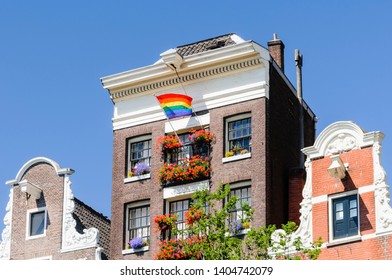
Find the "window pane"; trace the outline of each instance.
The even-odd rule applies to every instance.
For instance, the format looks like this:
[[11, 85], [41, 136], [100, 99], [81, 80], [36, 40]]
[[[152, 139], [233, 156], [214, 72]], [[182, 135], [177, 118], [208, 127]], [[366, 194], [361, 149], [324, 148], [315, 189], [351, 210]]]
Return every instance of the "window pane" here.
[[336, 211], [343, 211], [343, 203], [337, 203], [336, 206]]
[[350, 203], [350, 208], [356, 208], [357, 206], [357, 201], [355, 200], [351, 200]]
[[30, 236], [32, 236], [39, 235], [44, 233], [45, 221], [45, 213], [44, 211], [42, 212], [32, 213], [30, 217], [31, 217], [30, 226]]
[[357, 217], [357, 209], [355, 208], [356, 209], [351, 209], [350, 212], [350, 218], [355, 217]]
[[344, 212], [342, 211], [338, 211], [340, 212], [336, 212], [336, 220], [340, 220], [344, 219]]
[[149, 242], [150, 225], [149, 206], [147, 205], [144, 206], [137, 207], [131, 208], [129, 208], [129, 222], [128, 227], [127, 240], [125, 240], [126, 247], [129, 241], [136, 237], [141, 237], [144, 241]]

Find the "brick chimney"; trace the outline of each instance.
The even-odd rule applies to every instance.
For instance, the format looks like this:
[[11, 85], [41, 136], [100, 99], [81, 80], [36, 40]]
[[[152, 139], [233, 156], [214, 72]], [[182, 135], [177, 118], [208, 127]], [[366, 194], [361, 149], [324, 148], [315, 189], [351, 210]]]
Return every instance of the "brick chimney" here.
[[273, 34], [274, 39], [268, 42], [268, 46], [270, 54], [279, 67], [281, 68], [282, 72], [284, 72], [284, 49], [285, 47], [283, 43], [280, 39], [277, 38], [277, 34]]

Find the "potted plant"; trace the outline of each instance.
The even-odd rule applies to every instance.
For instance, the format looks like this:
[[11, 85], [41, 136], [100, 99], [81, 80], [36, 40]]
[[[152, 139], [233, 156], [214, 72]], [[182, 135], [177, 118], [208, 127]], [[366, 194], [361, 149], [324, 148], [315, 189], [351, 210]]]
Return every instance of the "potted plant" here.
[[133, 174], [136, 176], [144, 175], [145, 174], [149, 174], [150, 172], [150, 166], [147, 164], [143, 162], [140, 162], [136, 164], [133, 170]]
[[158, 144], [160, 145], [161, 151], [174, 150], [179, 148], [184, 144], [180, 142], [177, 136], [173, 135], [166, 135], [161, 137], [158, 140]]
[[199, 155], [195, 155], [188, 159], [184, 159], [178, 164], [164, 163], [162, 167], [158, 172], [159, 182], [160, 180], [161, 185], [166, 185], [175, 183], [180, 182], [185, 182], [205, 178], [209, 176], [211, 170], [210, 163], [208, 157], [203, 157]]
[[133, 238], [133, 239], [129, 241], [129, 245], [131, 249], [139, 249], [143, 247], [148, 245], [148, 243], [144, 241], [139, 237], [137, 237]]

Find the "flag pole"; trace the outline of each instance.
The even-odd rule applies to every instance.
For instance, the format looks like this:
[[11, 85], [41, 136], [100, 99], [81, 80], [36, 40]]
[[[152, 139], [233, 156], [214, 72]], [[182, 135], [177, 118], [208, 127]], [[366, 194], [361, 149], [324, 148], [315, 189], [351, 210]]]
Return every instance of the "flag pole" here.
[[[164, 114], [172, 129], [180, 144], [182, 145], [182, 143], [171, 122], [169, 118], [167, 116], [165, 112]], [[153, 94], [153, 95], [159, 104], [162, 110], [164, 111], [162, 105], [157, 98], [156, 94]]]
[[[185, 94], [189, 96], [186, 91], [184, 86], [182, 82], [182, 80], [179, 75], [177, 71], [176, 67], [174, 67], [174, 70], [177, 76], [183, 90]], [[200, 124], [201, 129], [204, 129], [203, 124], [201, 120], [197, 114], [196, 112], [193, 112], [198, 120]]]

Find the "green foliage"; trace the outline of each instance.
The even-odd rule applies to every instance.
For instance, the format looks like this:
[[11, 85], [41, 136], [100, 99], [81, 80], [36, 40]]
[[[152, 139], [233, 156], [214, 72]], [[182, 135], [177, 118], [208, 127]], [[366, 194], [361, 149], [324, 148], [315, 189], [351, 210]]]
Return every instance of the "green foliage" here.
[[[187, 226], [185, 230], [181, 231], [174, 230], [174, 234], [187, 237], [182, 239], [166, 240], [159, 243], [160, 249], [156, 256], [157, 259], [193, 259], [216, 260], [232, 260], [251, 259], [255, 260], [268, 259], [317, 259], [320, 253], [321, 238], [310, 247], [304, 247], [299, 237], [292, 241], [291, 234], [295, 232], [297, 228], [296, 224], [292, 222], [282, 225], [278, 232], [275, 225], [271, 225], [264, 227], [247, 229], [245, 233], [241, 232], [244, 224], [246, 227], [251, 223], [254, 210], [245, 202], [241, 207], [244, 214], [240, 222], [238, 220], [234, 226], [230, 224], [230, 210], [235, 208], [238, 201], [237, 197], [232, 196], [228, 199], [230, 192], [230, 186], [221, 184], [215, 192], [210, 192], [207, 190], [197, 191], [192, 198], [194, 202], [186, 214], [186, 220]], [[274, 236], [279, 235], [279, 241], [274, 243]]]

